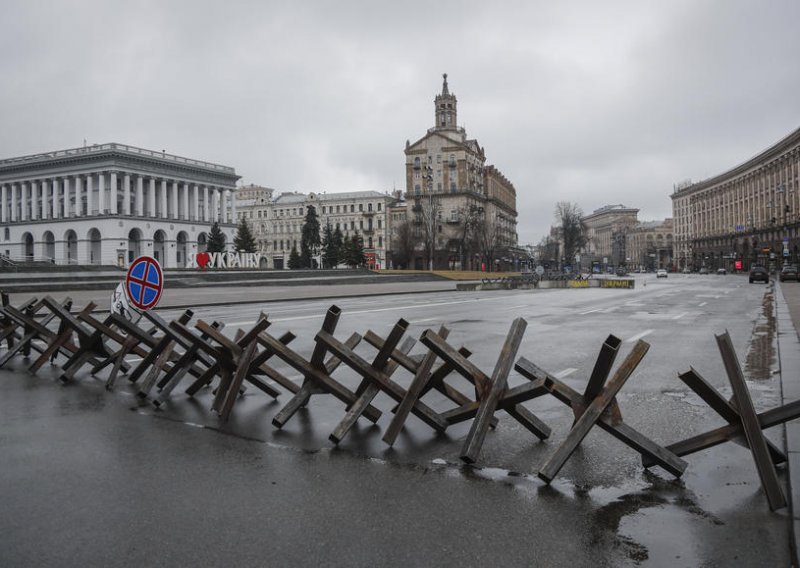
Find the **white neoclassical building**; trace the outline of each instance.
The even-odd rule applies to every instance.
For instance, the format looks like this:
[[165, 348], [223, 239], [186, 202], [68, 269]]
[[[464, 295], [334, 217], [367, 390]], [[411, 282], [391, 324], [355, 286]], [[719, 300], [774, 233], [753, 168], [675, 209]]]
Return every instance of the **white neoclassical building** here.
[[218, 221], [228, 243], [232, 241], [235, 231], [236, 210], [235, 185], [239, 177], [231, 167], [115, 143], [108, 143], [0, 160], [0, 254], [11, 260], [43, 260], [60, 264], [96, 264], [125, 266], [138, 256], [146, 254], [155, 257], [165, 268], [184, 267], [190, 254], [204, 251], [212, 223]]

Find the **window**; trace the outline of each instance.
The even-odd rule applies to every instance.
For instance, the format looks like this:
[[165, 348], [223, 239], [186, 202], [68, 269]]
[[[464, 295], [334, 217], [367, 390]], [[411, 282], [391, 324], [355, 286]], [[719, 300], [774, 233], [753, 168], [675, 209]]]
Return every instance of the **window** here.
[[414, 160], [414, 169], [420, 169], [420, 158], [418, 157], [417, 156]]
[[276, 250], [278, 249], [278, 242], [279, 241], [275, 240], [273, 242], [273, 249]]
[[380, 219], [378, 219], [377, 224], [378, 229], [381, 229], [382, 227], [382, 220]]
[[368, 206], [368, 212], [372, 212], [373, 209], [372, 204], [373, 203], [369, 203]]
[[382, 240], [382, 236], [379, 236], [378, 239], [378, 247], [381, 248], [382, 248], [383, 245]]
[[338, 204], [336, 207], [336, 213], [340, 213], [340, 207]]
[[325, 212], [325, 206], [322, 206], [322, 214], [325, 214], [326, 210]]
[[442, 192], [442, 184], [443, 183], [439, 182], [437, 184], [437, 192]]
[[355, 212], [355, 208], [354, 204], [351, 204], [350, 207], [350, 211], [351, 213]]
[[457, 190], [456, 183], [455, 181], [451, 181], [450, 185], [450, 189], [451, 193], [455, 193]]
[[416, 195], [420, 195], [420, 185], [418, 184], [417, 183], [414, 187], [414, 191]]
[[377, 205], [377, 211], [381, 211], [381, 205], [383, 204], [379, 203]]
[[355, 230], [355, 226], [354, 221], [351, 221], [350, 224], [350, 230]]
[[372, 237], [369, 237], [368, 240], [368, 248], [373, 248], [373, 241]]
[[359, 229], [362, 230], [363, 230], [364, 226], [363, 224], [363, 220], [360, 220], [359, 223]]
[[361, 202], [358, 207], [359, 212], [363, 212], [363, 205]]

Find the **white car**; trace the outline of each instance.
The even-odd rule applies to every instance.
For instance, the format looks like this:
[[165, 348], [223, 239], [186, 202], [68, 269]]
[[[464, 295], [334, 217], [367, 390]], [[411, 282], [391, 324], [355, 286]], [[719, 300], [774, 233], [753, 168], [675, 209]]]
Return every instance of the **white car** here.
[[668, 276], [667, 271], [664, 269], [658, 269], [656, 273], [656, 277], [659, 278], [667, 278]]

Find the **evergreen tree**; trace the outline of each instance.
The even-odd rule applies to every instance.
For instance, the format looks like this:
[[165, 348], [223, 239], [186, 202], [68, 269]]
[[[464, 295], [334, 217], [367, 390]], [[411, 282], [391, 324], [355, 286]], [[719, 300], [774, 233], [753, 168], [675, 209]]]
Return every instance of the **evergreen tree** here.
[[225, 249], [226, 239], [219, 226], [219, 222], [214, 222], [211, 228], [209, 237], [207, 243], [206, 252], [223, 252]]
[[352, 237], [346, 240], [345, 251], [346, 249], [346, 263], [353, 268], [364, 265], [366, 262], [366, 258], [364, 254], [362, 237], [356, 232]]
[[344, 261], [345, 248], [344, 247], [344, 238], [341, 231], [338, 226], [333, 233], [333, 243], [332, 248], [335, 253], [335, 262], [331, 263], [334, 268]]
[[255, 239], [250, 230], [248, 223], [244, 216], [243, 216], [237, 228], [237, 231], [233, 242], [235, 250], [247, 253], [255, 253], [257, 248]]
[[297, 247], [293, 247], [290, 254], [288, 262], [288, 268], [294, 270], [298, 269], [302, 267], [301, 262], [300, 256], [296, 248]]
[[322, 250], [322, 259], [323, 267], [328, 268], [335, 267], [338, 263], [338, 257], [339, 255], [334, 238], [334, 234], [329, 221], [323, 230], [323, 237], [321, 246]]
[[321, 242], [320, 239], [320, 226], [315, 207], [309, 204], [302, 229], [301, 244], [301, 266], [309, 268], [313, 268], [313, 260], [319, 252]]

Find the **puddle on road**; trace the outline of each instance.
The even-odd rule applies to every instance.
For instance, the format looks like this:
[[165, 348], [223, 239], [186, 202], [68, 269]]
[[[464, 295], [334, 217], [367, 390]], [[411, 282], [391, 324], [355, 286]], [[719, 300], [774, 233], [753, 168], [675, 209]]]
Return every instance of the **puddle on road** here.
[[596, 510], [592, 541], [594, 545], [605, 544], [615, 549], [634, 566], [699, 566], [702, 559], [696, 556], [688, 544], [694, 542], [697, 529], [702, 530], [702, 524], [723, 525], [722, 521], [712, 514], [702, 509], [695, 501], [692, 493], [685, 488], [682, 482], [674, 480], [651, 480], [651, 485], [641, 490], [620, 494], [618, 488], [602, 490], [594, 489], [590, 491], [591, 497], [599, 502], [605, 498], [612, 498], [606, 504]]
[[766, 380], [772, 378], [772, 370], [776, 365], [776, 354], [775, 343], [776, 327], [774, 290], [770, 288], [764, 295], [762, 302], [762, 310], [755, 325], [751, 342], [746, 358], [744, 372], [746, 378], [752, 380]]

